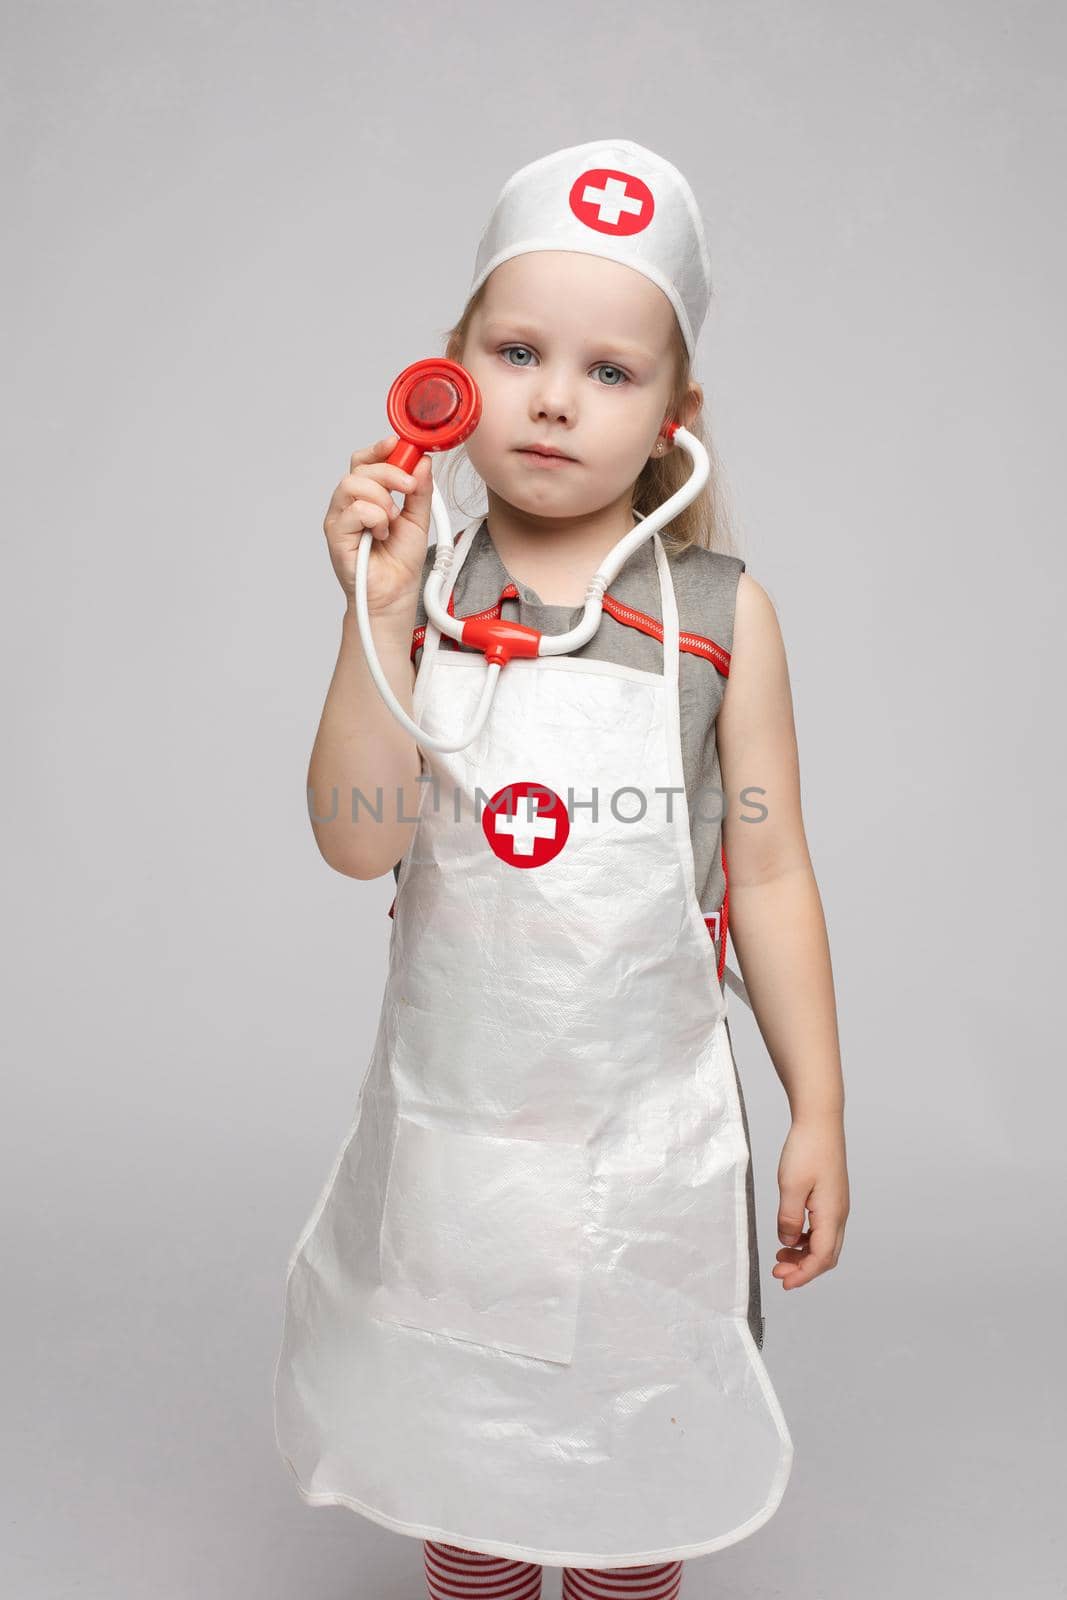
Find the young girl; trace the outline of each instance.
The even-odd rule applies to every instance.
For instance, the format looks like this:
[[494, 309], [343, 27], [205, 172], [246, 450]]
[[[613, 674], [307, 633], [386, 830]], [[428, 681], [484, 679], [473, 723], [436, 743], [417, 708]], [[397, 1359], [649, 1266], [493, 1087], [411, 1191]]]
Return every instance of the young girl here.
[[[837, 1264], [848, 1208], [841, 1074], [827, 937], [804, 834], [788, 674], [774, 608], [741, 559], [716, 548], [715, 496], [709, 489], [637, 547], [608, 586], [598, 631], [572, 653], [515, 657], [501, 670], [485, 727], [464, 746], [486, 683], [487, 659], [428, 624], [421, 593], [437, 551], [427, 547], [434, 480], [425, 455], [411, 476], [389, 461], [397, 435], [356, 452], [324, 519], [330, 555], [347, 598], [341, 648], [308, 775], [315, 836], [328, 864], [359, 880], [397, 872], [387, 989], [353, 1124], [291, 1259], [274, 1399], [278, 1446], [308, 1504], [345, 1506], [421, 1542], [430, 1596], [539, 1596], [544, 1566], [561, 1567], [564, 1597], [676, 1597], [684, 1561], [746, 1538], [775, 1513], [791, 1471], [793, 1444], [765, 1365], [749, 1137], [722, 987], [728, 919], [759, 1027], [787, 1093], [793, 1121], [779, 1163], [777, 1281], [795, 1289]], [[460, 536], [444, 595], [453, 616], [509, 619], [549, 636], [579, 624], [596, 570], [619, 542], [685, 484], [692, 470], [672, 424], [700, 437], [701, 390], [690, 369], [712, 285], [703, 228], [690, 188], [674, 166], [628, 140], [566, 148], [518, 171], [502, 189], [480, 242], [470, 298], [446, 350], [478, 384], [483, 414], [464, 451], [486, 486], [489, 512]], [[422, 748], [386, 708], [366, 664], [353, 601], [356, 551], [366, 529], [373, 534], [367, 593], [375, 648], [395, 694], [428, 737]]]

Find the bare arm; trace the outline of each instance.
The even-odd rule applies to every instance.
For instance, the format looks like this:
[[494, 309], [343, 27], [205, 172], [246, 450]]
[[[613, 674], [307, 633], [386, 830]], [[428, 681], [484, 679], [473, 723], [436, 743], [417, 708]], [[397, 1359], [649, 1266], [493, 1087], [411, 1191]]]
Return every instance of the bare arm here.
[[[340, 649], [310, 759], [307, 781], [310, 820], [321, 855], [336, 871], [365, 880], [384, 874], [402, 857], [411, 838], [420, 791], [420, 755], [414, 738], [393, 716], [373, 679], [360, 636], [355, 603], [355, 572], [361, 540], [370, 532], [373, 536], [368, 562], [367, 595], [373, 646], [392, 691], [410, 717], [414, 679], [411, 644], [422, 586], [435, 552], [426, 547], [434, 486], [429, 458], [424, 455], [410, 475], [387, 459], [399, 440], [393, 433], [351, 456], [350, 470], [335, 488], [323, 524], [331, 561], [346, 598]], [[397, 489], [405, 494], [402, 510], [390, 497]]]
[[[792, 1288], [836, 1263], [849, 1206], [843, 1130], [844, 1092], [829, 940], [803, 824], [798, 754], [786, 655], [776, 614], [766, 591], [744, 572], [739, 579], [730, 672], [716, 727], [725, 796], [723, 838], [728, 867], [729, 926], [759, 1029], [788, 1097], [794, 1126], [780, 1162], [779, 1235], [791, 1248], [779, 1251], [777, 1274]], [[801, 1239], [805, 1205], [813, 1217], [813, 1237]]]
[[[372, 678], [360, 638], [354, 604], [349, 604], [344, 615], [340, 648], [308, 767], [308, 803], [313, 831], [322, 856], [333, 868], [354, 878], [371, 879], [386, 873], [404, 855], [413, 830], [413, 821], [419, 801], [420, 756], [414, 739], [400, 726], [384, 702]], [[415, 671], [409, 655], [417, 607], [413, 598], [390, 614], [372, 617], [373, 639], [382, 668], [402, 707], [411, 715]]]

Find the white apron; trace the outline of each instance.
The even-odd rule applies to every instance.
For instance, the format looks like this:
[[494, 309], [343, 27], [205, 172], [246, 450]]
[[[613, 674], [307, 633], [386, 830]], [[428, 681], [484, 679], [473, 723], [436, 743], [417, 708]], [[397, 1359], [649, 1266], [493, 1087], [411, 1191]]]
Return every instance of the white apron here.
[[[668, 559], [654, 533], [664, 628], [664, 674], [574, 656], [513, 659], [503, 670], [485, 729], [464, 751], [426, 751], [418, 821], [399, 874], [387, 981], [375, 1044], [350, 1131], [289, 1263], [283, 1336], [273, 1385], [277, 1444], [308, 1504], [346, 1506], [397, 1532], [548, 1566], [618, 1567], [699, 1556], [751, 1535], [777, 1510], [792, 1467], [793, 1442], [746, 1317], [749, 1288], [745, 1134], [714, 951], [696, 896], [679, 727], [677, 610]], [[470, 724], [487, 672], [480, 652], [440, 649], [440, 632], [429, 625], [414, 694], [415, 717], [432, 735], [459, 735]], [[458, 542], [454, 574], [472, 545]]]

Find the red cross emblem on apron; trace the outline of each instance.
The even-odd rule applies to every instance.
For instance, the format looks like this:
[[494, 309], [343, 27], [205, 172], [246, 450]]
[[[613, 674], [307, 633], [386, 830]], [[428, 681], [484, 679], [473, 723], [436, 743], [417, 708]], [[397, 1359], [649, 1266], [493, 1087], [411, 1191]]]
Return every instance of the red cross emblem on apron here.
[[542, 866], [559, 854], [566, 842], [570, 827], [565, 804], [556, 792], [531, 780], [508, 784], [495, 792], [483, 811], [482, 826], [491, 848], [501, 860], [515, 867], [525, 868]]

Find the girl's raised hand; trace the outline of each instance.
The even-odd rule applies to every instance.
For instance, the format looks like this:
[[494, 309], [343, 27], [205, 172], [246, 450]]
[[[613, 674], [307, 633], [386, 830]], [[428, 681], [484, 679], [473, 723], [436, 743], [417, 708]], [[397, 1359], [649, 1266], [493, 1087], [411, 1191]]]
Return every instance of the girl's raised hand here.
[[[418, 591], [427, 548], [433, 485], [430, 457], [423, 455], [412, 475], [386, 460], [400, 440], [394, 433], [351, 455], [350, 472], [337, 484], [323, 522], [332, 564], [350, 605], [354, 606], [355, 561], [363, 533], [369, 529], [375, 539], [369, 554], [367, 581], [368, 610], [373, 615], [383, 615], [396, 608], [408, 608]], [[393, 499], [390, 490], [402, 491], [405, 497], [402, 508]]]

